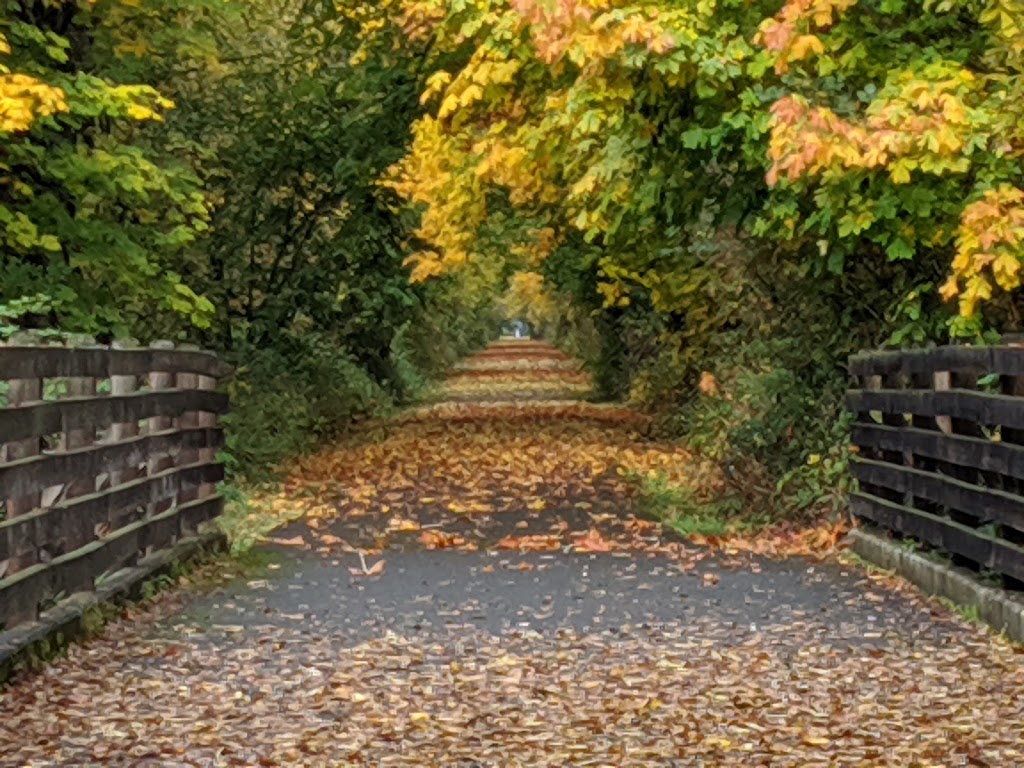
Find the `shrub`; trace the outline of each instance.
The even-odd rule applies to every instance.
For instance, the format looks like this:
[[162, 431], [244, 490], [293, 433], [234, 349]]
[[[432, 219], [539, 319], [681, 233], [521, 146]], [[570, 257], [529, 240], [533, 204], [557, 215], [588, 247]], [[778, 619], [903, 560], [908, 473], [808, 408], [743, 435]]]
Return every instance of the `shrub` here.
[[848, 451], [845, 436], [846, 420], [842, 400], [846, 377], [829, 361], [806, 353], [806, 340], [794, 335], [768, 340], [758, 340], [738, 345], [709, 370], [704, 385], [675, 416], [685, 425], [689, 445], [722, 469], [724, 493], [742, 499], [745, 504], [777, 515], [836, 509], [841, 505], [845, 488], [836, 484], [845, 470]]
[[334, 344], [325, 336], [315, 333], [289, 336], [287, 346], [238, 350], [232, 356], [237, 367], [231, 386], [232, 410], [225, 420], [228, 433], [227, 456], [228, 466], [233, 473], [244, 476], [311, 449], [320, 440], [338, 434], [354, 421], [382, 411], [393, 403], [393, 398], [359, 366], [345, 349]]

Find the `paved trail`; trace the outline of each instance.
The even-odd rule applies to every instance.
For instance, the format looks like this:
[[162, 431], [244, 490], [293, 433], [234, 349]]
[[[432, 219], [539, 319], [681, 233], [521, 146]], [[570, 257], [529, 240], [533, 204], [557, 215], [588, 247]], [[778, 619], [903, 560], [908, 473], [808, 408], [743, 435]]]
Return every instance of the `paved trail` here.
[[682, 450], [643, 439], [637, 414], [579, 400], [588, 385], [573, 363], [540, 343], [499, 344], [455, 370], [440, 400], [362, 433], [296, 465], [286, 486], [287, 504], [307, 514], [273, 535], [271, 568], [206, 595], [171, 593], [148, 612], [117, 623], [68, 658], [0, 695], [0, 765], [275, 766], [1024, 766], [1024, 655], [907, 591], [838, 561], [714, 553], [667, 537], [637, 516], [629, 475], [657, 470], [671, 476], [687, 466]]

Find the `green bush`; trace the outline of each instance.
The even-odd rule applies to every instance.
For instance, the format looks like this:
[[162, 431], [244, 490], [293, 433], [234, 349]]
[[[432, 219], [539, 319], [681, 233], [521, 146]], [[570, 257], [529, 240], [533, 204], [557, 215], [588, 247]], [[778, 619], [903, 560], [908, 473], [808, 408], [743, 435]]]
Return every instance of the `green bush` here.
[[354, 421], [383, 411], [392, 405], [393, 397], [353, 360], [349, 352], [318, 333], [288, 336], [288, 346], [238, 350], [232, 357], [237, 367], [231, 384], [232, 410], [225, 420], [228, 433], [226, 459], [231, 472], [244, 476], [311, 449], [320, 441], [339, 433]]
[[743, 511], [728, 500], [707, 501], [696, 489], [674, 486], [662, 474], [632, 478], [637, 487], [640, 506], [646, 516], [662, 521], [683, 536], [724, 536], [744, 526], [737, 525], [737, 518]]
[[674, 416], [684, 424], [689, 445], [722, 468], [726, 493], [773, 514], [790, 516], [805, 512], [834, 511], [841, 507], [846, 489], [843, 480], [848, 454], [846, 432], [847, 420], [842, 401], [846, 376], [826, 357], [808, 351], [807, 339], [792, 335], [737, 344], [708, 371], [714, 377], [715, 392], [697, 392]]
[[[688, 516], [789, 518], [841, 510], [850, 482], [845, 472], [849, 456], [848, 417], [842, 404], [847, 378], [843, 362], [852, 350], [875, 345], [906, 327], [907, 313], [897, 306], [886, 312], [885, 291], [900, 280], [898, 274], [879, 273], [856, 300], [807, 302], [812, 289], [842, 296], [849, 286], [803, 270], [778, 268], [768, 282], [751, 266], [757, 253], [752, 244], [716, 235], [701, 241], [700, 257], [708, 268], [701, 284], [716, 297], [715, 305], [695, 304], [685, 285], [669, 305], [654, 306], [652, 298], [634, 290], [629, 306], [595, 310], [594, 327], [600, 329], [602, 351], [591, 359], [596, 381], [606, 397], [621, 398], [653, 416], [651, 433], [659, 438], [683, 438], [707, 471], [688, 501]], [[909, 330], [926, 338], [929, 329], [919, 325]]]
[[[476, 305], [465, 305], [453, 301], [451, 296], [439, 291], [441, 300], [428, 300], [417, 321], [408, 325], [401, 335], [398, 348], [407, 360], [428, 379], [442, 375], [455, 363], [469, 354], [480, 349], [496, 337], [500, 329], [501, 319], [496, 309], [486, 301]], [[439, 289], [444, 287], [442, 282]]]
[[[413, 402], [431, 380], [443, 374], [454, 362], [488, 342], [499, 326], [489, 309], [476, 308], [459, 315], [454, 308], [421, 308], [418, 321], [409, 321], [396, 330], [383, 354], [371, 355], [365, 347], [360, 358], [329, 334], [299, 326], [283, 331], [271, 346], [244, 345], [233, 350], [227, 357], [236, 369], [230, 385], [232, 408], [225, 420], [228, 436], [224, 457], [232, 476], [246, 478], [309, 450], [365, 419], [385, 415], [397, 406]], [[374, 360], [373, 369], [359, 360]]]
[[397, 402], [405, 403], [410, 401], [426, 386], [428, 377], [425, 371], [416, 364], [416, 352], [412, 345], [411, 323], [407, 323], [397, 330], [389, 346], [389, 364], [391, 371], [392, 379], [389, 387]]

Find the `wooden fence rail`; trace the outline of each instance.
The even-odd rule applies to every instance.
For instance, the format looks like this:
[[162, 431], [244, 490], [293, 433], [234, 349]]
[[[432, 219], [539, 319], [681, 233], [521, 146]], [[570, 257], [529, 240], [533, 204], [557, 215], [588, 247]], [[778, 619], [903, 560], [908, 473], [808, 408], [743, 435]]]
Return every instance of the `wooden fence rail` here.
[[848, 408], [857, 415], [851, 433], [857, 452], [851, 467], [861, 489], [852, 496], [853, 513], [874, 523], [948, 551], [959, 564], [997, 574], [1008, 587], [1024, 586], [1024, 347], [949, 347], [932, 349], [861, 353], [849, 359], [853, 386], [847, 395]]
[[124, 345], [81, 347], [0, 345], [0, 631], [36, 619], [41, 610], [72, 594], [94, 590], [104, 577], [172, 544], [221, 512], [223, 502], [216, 490], [224, 472], [214, 456], [223, 439], [217, 417], [227, 409], [227, 396], [216, 391], [217, 382], [231, 370], [213, 354], [159, 343], [144, 349]]

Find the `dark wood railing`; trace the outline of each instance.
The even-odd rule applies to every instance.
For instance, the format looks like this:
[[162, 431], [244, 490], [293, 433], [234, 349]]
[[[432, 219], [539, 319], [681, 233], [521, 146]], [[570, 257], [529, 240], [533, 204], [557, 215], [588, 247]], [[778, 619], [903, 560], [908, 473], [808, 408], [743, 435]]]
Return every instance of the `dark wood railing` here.
[[217, 418], [227, 407], [227, 396], [216, 391], [218, 379], [230, 371], [215, 355], [192, 349], [175, 349], [171, 344], [156, 344], [149, 348], [26, 346], [0, 345], [0, 631], [37, 618], [41, 609], [73, 594], [95, 590], [98, 580], [178, 541], [223, 510], [216, 486], [224, 474], [214, 455], [223, 441]]
[[932, 349], [863, 353], [849, 359], [854, 388], [848, 394], [848, 406], [856, 415], [851, 435], [858, 452], [851, 464], [861, 489], [851, 497], [853, 513], [876, 524], [946, 550], [960, 564], [997, 573], [1009, 586], [1020, 587], [1024, 581], [1024, 347], [1001, 347], [941, 347]]

